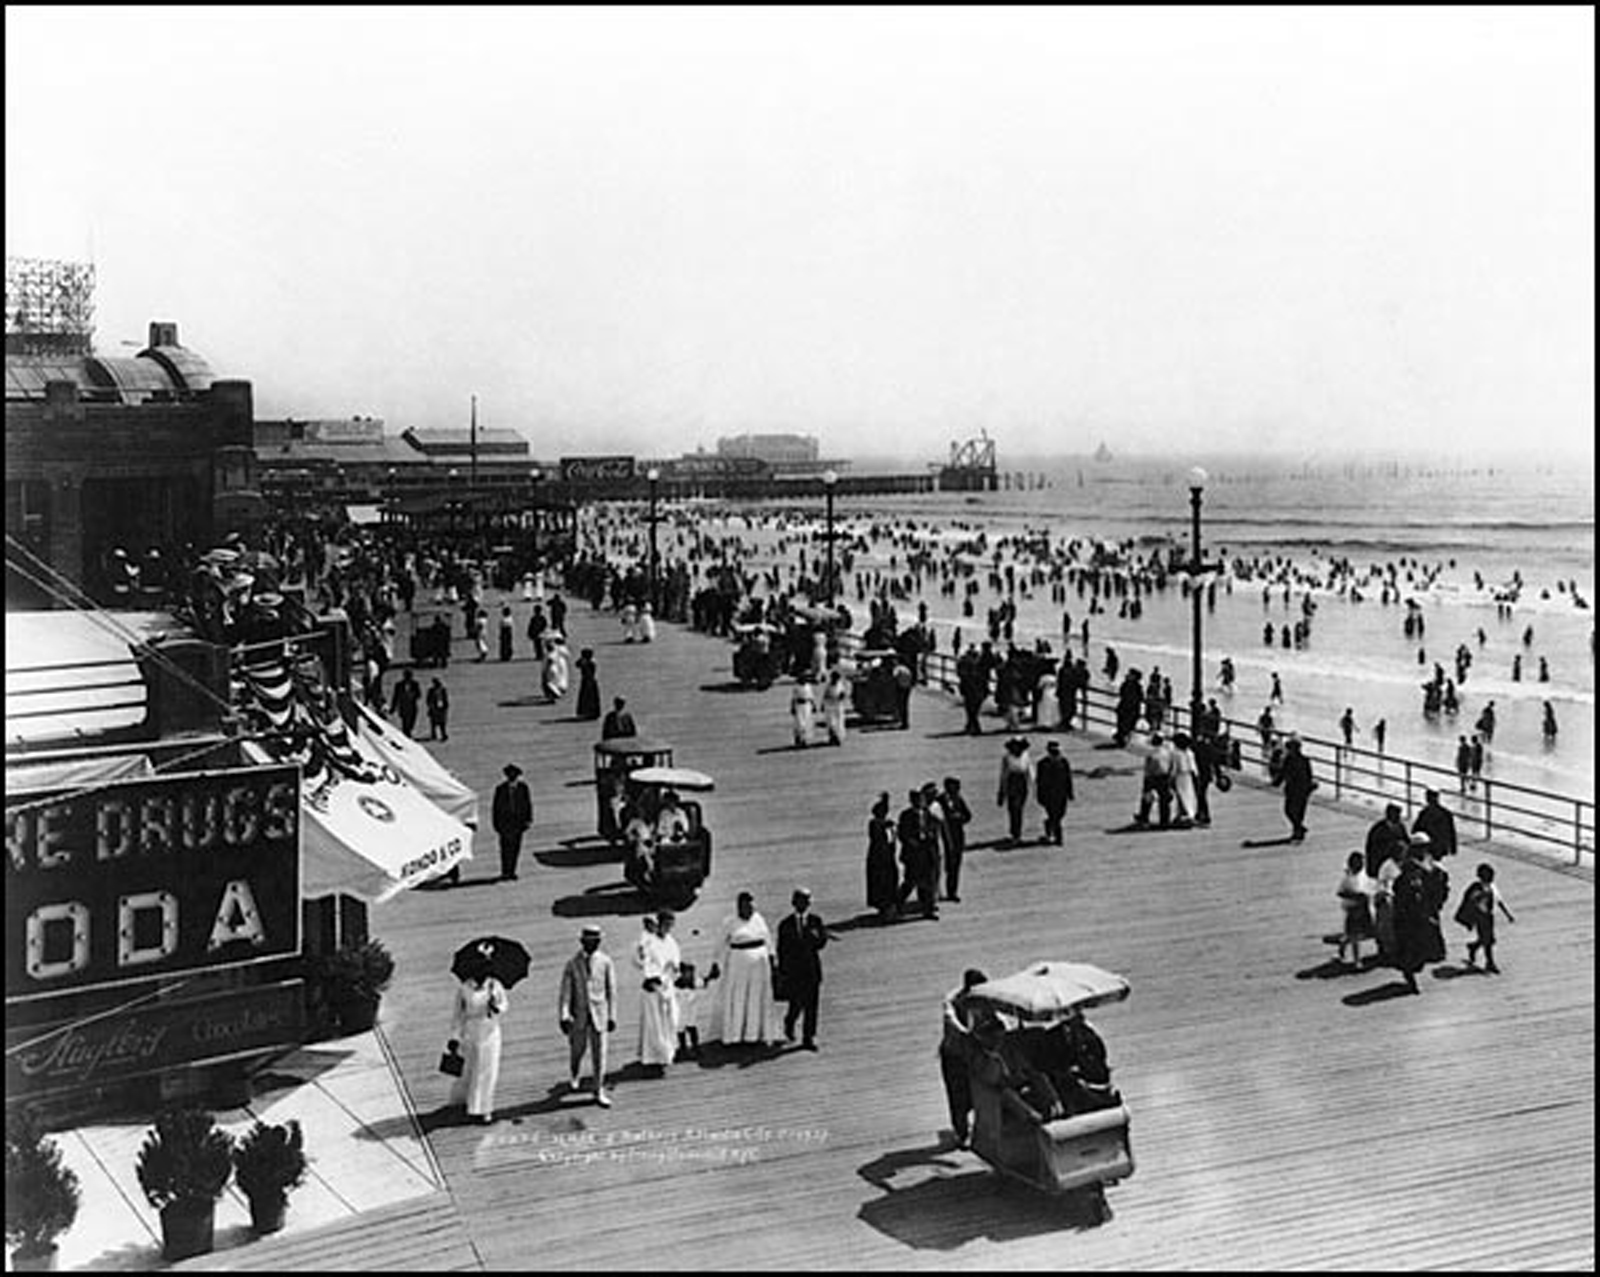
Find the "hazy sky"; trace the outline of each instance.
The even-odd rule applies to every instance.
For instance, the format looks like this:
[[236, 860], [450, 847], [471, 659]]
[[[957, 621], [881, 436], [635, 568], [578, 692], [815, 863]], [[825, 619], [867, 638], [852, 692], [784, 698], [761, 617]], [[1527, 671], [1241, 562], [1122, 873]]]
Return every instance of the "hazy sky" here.
[[982, 427], [1006, 455], [1090, 450], [1103, 438], [1120, 453], [1268, 448], [1290, 455], [1434, 448], [1454, 457], [1492, 449], [1591, 450], [1594, 425], [1594, 14], [1592, 8], [1438, 10], [98, 9], [6, 7], [6, 253], [96, 262], [100, 351], [134, 353], [151, 319], [171, 319], [220, 372], [254, 381], [258, 416], [383, 416], [391, 427], [464, 425], [475, 392], [482, 424], [520, 429], [539, 455], [616, 450], [664, 457], [747, 429], [815, 433], [830, 456], [897, 453], [931, 460]]

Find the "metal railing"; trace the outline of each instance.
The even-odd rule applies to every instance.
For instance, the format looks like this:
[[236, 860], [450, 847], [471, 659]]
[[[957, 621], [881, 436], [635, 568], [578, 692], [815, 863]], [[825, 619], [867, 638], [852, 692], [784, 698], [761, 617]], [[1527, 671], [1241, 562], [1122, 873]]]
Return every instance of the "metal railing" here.
[[[1398, 801], [1409, 815], [1414, 813], [1428, 790], [1454, 796], [1453, 814], [1479, 830], [1484, 838], [1520, 839], [1570, 852], [1575, 866], [1594, 853], [1595, 802], [1485, 776], [1463, 783], [1455, 771], [1429, 762], [1369, 750], [1301, 733], [1302, 747], [1323, 787], [1332, 789], [1332, 799], [1379, 806]], [[1248, 777], [1252, 769], [1267, 784], [1268, 753], [1254, 724], [1224, 718], [1228, 739], [1237, 744], [1241, 774]], [[1116, 690], [1092, 685], [1078, 698], [1077, 727], [1116, 730]], [[918, 682], [953, 694], [959, 691], [955, 656], [934, 651], [923, 656]], [[1188, 706], [1171, 706], [1166, 724], [1168, 730], [1190, 729]], [[840, 635], [841, 651], [854, 651], [861, 645], [858, 635]]]

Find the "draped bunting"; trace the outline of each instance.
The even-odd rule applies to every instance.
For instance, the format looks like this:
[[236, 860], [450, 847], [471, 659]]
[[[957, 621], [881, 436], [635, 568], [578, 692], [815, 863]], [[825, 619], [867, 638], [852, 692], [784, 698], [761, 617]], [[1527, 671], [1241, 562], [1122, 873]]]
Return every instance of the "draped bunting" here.
[[[471, 855], [472, 829], [438, 806], [362, 734], [352, 733], [313, 671], [319, 668], [314, 658], [289, 667], [281, 660], [237, 668], [239, 702], [246, 713], [261, 717], [269, 731], [262, 739], [244, 741], [244, 753], [254, 761], [296, 762], [302, 768], [301, 797], [304, 856], [303, 889], [308, 896], [340, 891], [378, 902], [438, 875]], [[429, 758], [436, 771], [449, 775]]]

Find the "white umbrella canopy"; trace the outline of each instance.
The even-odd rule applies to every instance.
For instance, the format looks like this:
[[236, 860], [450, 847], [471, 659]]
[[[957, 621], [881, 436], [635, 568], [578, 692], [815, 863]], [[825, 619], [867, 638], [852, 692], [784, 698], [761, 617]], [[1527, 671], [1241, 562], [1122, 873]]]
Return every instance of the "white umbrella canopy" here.
[[635, 770], [629, 774], [629, 779], [635, 783], [661, 785], [688, 791], [711, 791], [714, 787], [714, 779], [707, 774], [693, 769], [673, 767], [648, 767]]
[[1026, 1020], [1055, 1020], [1072, 1011], [1125, 1000], [1131, 991], [1125, 978], [1089, 964], [1066, 962], [1039, 962], [1018, 973], [975, 986], [969, 996]]

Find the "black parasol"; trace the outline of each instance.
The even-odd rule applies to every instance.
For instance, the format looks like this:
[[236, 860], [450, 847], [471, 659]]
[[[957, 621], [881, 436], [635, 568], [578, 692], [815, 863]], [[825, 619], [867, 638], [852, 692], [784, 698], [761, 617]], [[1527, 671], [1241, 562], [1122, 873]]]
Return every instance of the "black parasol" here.
[[527, 950], [520, 942], [500, 936], [485, 936], [470, 942], [456, 952], [452, 961], [451, 972], [458, 979], [476, 979], [486, 975], [492, 976], [508, 989], [528, 976], [531, 959]]

